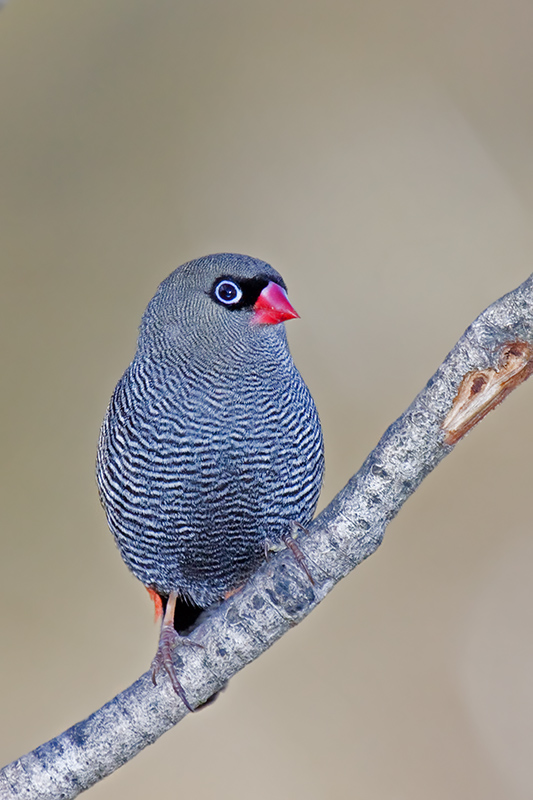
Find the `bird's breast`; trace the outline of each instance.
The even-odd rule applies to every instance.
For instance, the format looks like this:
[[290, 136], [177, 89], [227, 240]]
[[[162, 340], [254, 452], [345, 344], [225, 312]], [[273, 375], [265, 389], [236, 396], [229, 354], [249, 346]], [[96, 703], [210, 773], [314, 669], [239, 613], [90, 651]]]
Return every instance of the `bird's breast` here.
[[318, 496], [322, 473], [322, 442], [318, 418], [307, 388], [294, 368], [280, 371], [266, 382], [264, 369], [234, 375], [199, 374], [185, 377], [175, 372], [157, 371], [150, 375], [135, 362], [117, 387], [102, 432], [99, 454], [98, 479], [110, 526], [128, 566], [147, 585], [154, 585], [163, 590], [181, 589], [200, 605], [207, 605], [247, 579], [263, 558], [265, 539], [279, 539], [286, 531], [289, 520], [294, 519], [306, 524], [311, 519]]

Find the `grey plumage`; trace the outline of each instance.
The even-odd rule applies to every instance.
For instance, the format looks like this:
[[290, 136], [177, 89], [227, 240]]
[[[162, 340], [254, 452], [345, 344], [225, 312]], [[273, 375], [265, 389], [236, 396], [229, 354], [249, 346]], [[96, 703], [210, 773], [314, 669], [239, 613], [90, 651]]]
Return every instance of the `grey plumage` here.
[[[313, 516], [322, 481], [323, 453], [321, 427], [312, 398], [290, 356], [283, 324], [253, 324], [253, 298], [268, 281], [284, 287], [281, 276], [267, 264], [244, 255], [220, 254], [193, 261], [175, 270], [160, 286], [143, 315], [136, 355], [115, 389], [101, 431], [97, 462], [97, 479], [108, 522], [126, 564], [140, 581], [165, 598], [172, 592], [205, 609], [245, 582], [264, 559], [266, 539], [277, 543], [288, 532], [291, 519], [307, 526]], [[217, 280], [224, 277], [245, 288], [241, 305], [224, 306], [213, 294]]]

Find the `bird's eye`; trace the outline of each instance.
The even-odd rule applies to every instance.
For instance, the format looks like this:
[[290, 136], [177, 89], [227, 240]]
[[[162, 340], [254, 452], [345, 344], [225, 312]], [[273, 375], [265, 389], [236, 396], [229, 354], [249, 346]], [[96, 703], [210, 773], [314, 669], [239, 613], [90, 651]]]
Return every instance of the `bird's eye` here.
[[242, 299], [243, 293], [239, 286], [231, 280], [222, 280], [215, 288], [214, 294], [218, 301], [226, 305], [235, 305]]

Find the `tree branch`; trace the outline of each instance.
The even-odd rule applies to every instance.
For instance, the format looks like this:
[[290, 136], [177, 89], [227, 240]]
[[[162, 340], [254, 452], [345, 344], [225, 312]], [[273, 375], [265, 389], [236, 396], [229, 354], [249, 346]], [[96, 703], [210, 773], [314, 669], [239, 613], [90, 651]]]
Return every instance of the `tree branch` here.
[[[533, 371], [533, 274], [522, 285], [490, 306], [474, 321], [413, 403], [389, 428], [358, 472], [312, 524], [308, 535], [302, 534], [298, 541], [314, 579], [314, 586], [287, 550], [270, 559], [239, 593], [212, 612], [190, 636], [204, 648], [180, 648], [175, 655], [176, 668], [188, 698], [193, 708], [206, 701], [234, 675], [312, 611], [337, 582], [379, 547], [386, 527], [428, 473], [448, 454], [463, 435]], [[71, 799], [117, 769], [185, 717], [188, 712], [162, 675], [154, 688], [148, 672], [94, 714], [0, 771], [0, 798]]]

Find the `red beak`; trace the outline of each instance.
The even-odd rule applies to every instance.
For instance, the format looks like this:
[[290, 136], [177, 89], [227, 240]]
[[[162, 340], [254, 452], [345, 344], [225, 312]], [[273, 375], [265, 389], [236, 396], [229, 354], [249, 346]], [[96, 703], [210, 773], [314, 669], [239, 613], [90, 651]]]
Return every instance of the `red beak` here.
[[254, 313], [252, 320], [252, 324], [276, 324], [299, 316], [290, 303], [284, 289], [276, 283], [270, 281], [262, 291], [253, 307]]

